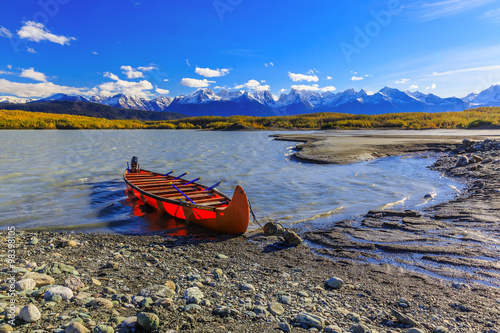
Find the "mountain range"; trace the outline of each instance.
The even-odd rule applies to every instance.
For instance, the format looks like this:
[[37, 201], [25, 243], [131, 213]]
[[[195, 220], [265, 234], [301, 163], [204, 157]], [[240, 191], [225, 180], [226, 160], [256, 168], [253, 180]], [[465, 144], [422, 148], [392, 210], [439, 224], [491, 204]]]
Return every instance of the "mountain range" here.
[[6, 96], [0, 97], [0, 103], [12, 103], [59, 102], [63, 101], [74, 102], [88, 102], [111, 106], [117, 108], [147, 111], [165, 111], [192, 116], [204, 116], [215, 115], [220, 116], [243, 115], [258, 116], [291, 115], [319, 112], [338, 112], [356, 114], [374, 114], [404, 112], [430, 112], [461, 111], [472, 107], [483, 106], [500, 106], [500, 85], [494, 85], [478, 93], [472, 93], [463, 98], [442, 98], [433, 94], [425, 94], [421, 92], [402, 91], [397, 89], [386, 87], [374, 94], [369, 94], [363, 90], [348, 89], [342, 92], [322, 92], [299, 90], [292, 89], [288, 94], [282, 94], [279, 98], [267, 90], [252, 93], [244, 90], [238, 91], [222, 89], [215, 94], [210, 88], [202, 88], [188, 95], [182, 95], [174, 98], [163, 96], [152, 99], [120, 94], [108, 97], [98, 95], [87, 97], [76, 95], [56, 94], [49, 97], [37, 100]]

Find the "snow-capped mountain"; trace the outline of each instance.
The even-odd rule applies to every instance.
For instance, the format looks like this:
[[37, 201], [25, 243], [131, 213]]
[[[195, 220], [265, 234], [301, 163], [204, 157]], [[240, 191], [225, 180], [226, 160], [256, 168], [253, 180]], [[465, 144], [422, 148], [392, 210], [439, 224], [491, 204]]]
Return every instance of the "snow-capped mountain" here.
[[327, 91], [327, 92], [300, 90], [292, 89], [288, 94], [283, 94], [278, 98], [268, 90], [253, 92], [249, 92], [245, 90], [231, 90], [222, 88], [216, 93], [208, 88], [199, 89], [188, 95], [183, 95], [173, 98], [165, 96], [149, 99], [143, 97], [120, 94], [113, 96], [103, 96], [95, 95], [88, 98], [76, 95], [57, 94], [37, 101], [9, 96], [0, 97], [0, 103], [18, 103], [64, 101], [92, 102], [127, 109], [176, 112], [190, 116], [213, 115], [219, 115], [223, 116], [236, 115], [268, 116], [275, 115], [290, 115], [317, 112], [340, 112], [356, 114], [375, 114], [397, 112], [428, 112], [461, 111], [472, 107], [483, 106], [500, 106], [500, 85], [495, 85], [479, 93], [471, 94], [462, 99], [454, 97], [442, 98], [433, 94], [427, 94], [420, 92], [401, 91], [397, 89], [385, 87], [372, 95], [363, 90], [357, 91], [350, 89], [340, 92]]
[[89, 99], [86, 98], [80, 95], [69, 95], [61, 93], [58, 93], [42, 99], [36, 101], [38, 102], [42, 102], [63, 101], [72, 101], [85, 102], [89, 102]]
[[477, 94], [476, 93], [472, 93], [463, 98], [464, 101], [469, 103], [474, 106], [500, 106], [500, 85], [493, 85], [488, 88]]
[[19, 104], [29, 103], [29, 102], [33, 101], [33, 99], [29, 99], [16, 97], [12, 96], [0, 96], [0, 103], [4, 103]]

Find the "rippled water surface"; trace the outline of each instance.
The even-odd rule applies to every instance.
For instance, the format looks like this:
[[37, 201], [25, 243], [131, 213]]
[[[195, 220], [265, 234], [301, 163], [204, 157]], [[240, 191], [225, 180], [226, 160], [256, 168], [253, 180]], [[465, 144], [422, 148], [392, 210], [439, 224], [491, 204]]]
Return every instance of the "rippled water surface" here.
[[[290, 160], [294, 143], [271, 140], [268, 136], [274, 132], [228, 132], [149, 130], [95, 131], [0, 131], [1, 166], [0, 219], [2, 226], [14, 225], [18, 227], [126, 233], [151, 233], [167, 229], [176, 234], [188, 233], [182, 222], [162, 215], [146, 206], [138, 205], [137, 200], [126, 195], [122, 175], [128, 159], [137, 154], [142, 168], [161, 172], [176, 169], [176, 175], [189, 170], [188, 180], [202, 176], [202, 183], [208, 185], [224, 180], [220, 190], [231, 196], [236, 183], [244, 187], [260, 222], [277, 221], [309, 229], [313, 229], [343, 218], [364, 214], [371, 209], [392, 207], [396, 209], [411, 208], [452, 199], [462, 186], [426, 168], [434, 162], [432, 158], [413, 157], [407, 158], [392, 157], [350, 165], [318, 165]], [[436, 193], [435, 199], [428, 203], [422, 198], [429, 193]]]

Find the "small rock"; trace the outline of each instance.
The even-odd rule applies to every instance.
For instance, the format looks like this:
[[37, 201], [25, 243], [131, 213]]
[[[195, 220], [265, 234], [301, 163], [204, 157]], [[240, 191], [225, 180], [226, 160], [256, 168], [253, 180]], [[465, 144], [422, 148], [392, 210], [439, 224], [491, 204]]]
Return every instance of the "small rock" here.
[[141, 296], [148, 297], [169, 298], [173, 298], [175, 294], [173, 290], [168, 287], [164, 285], [153, 285], [139, 291], [138, 295]]
[[449, 330], [445, 327], [441, 326], [437, 326], [433, 331], [433, 333], [447, 333], [448, 331]]
[[90, 332], [85, 326], [79, 323], [75, 322], [73, 322], [66, 328], [64, 332], [67, 333], [86, 333]]
[[72, 240], [64, 240], [58, 243], [58, 247], [77, 247], [78, 245], [78, 243], [76, 241]]
[[291, 296], [285, 295], [284, 295], [280, 297], [279, 301], [284, 304], [288, 304], [288, 305], [292, 303], [292, 299]]
[[64, 286], [69, 288], [74, 291], [77, 291], [85, 287], [85, 285], [79, 278], [75, 277], [69, 277], [64, 280]]
[[298, 234], [291, 230], [286, 230], [283, 235], [286, 243], [296, 246], [302, 243], [302, 239], [298, 236]]
[[248, 284], [244, 284], [239, 288], [243, 291], [253, 291], [253, 292], [255, 291], [255, 287], [251, 284], [247, 283]]
[[32, 238], [31, 236], [29, 243], [28, 241], [27, 245], [34, 245], [38, 244], [39, 241], [37, 237], [33, 236]]
[[137, 316], [133, 316], [131, 317], [125, 318], [125, 319], [121, 321], [120, 326], [124, 328], [135, 328], [138, 320]]
[[365, 326], [361, 324], [355, 324], [357, 325], [352, 325], [350, 328], [351, 331], [355, 333], [364, 333], [369, 332], [369, 329]]
[[461, 156], [457, 162], [456, 165], [456, 167], [463, 167], [469, 164], [469, 158], [468, 160], [467, 156]]
[[279, 325], [279, 329], [285, 332], [290, 332], [291, 328], [289, 324], [285, 322], [280, 322]]
[[32, 279], [36, 282], [36, 287], [39, 287], [47, 285], [51, 285], [55, 283], [55, 279], [48, 275], [40, 273], [33, 272], [29, 272], [23, 275], [23, 279]]
[[266, 308], [266, 307], [259, 305], [258, 305], [254, 307], [253, 312], [257, 315], [261, 315], [265, 317], [266, 317], [270, 314], [269, 313]]
[[15, 284], [15, 289], [18, 290], [31, 290], [35, 288], [36, 286], [36, 282], [32, 279], [24, 279], [17, 281]]
[[325, 327], [323, 331], [323, 333], [341, 333], [341, 329], [336, 325], [330, 325], [326, 327]]
[[68, 300], [72, 298], [73, 294], [72, 290], [66, 287], [60, 286], [57, 286], [50, 288], [45, 292], [44, 297], [45, 300], [51, 300], [52, 296], [57, 295], [62, 296], [60, 297], [64, 300]]
[[413, 328], [409, 329], [406, 333], [424, 333], [423, 331], [417, 328]]
[[335, 277], [333, 277], [326, 281], [326, 285], [334, 289], [338, 289], [342, 287], [344, 283], [342, 279]]
[[228, 259], [228, 256], [223, 254], [218, 254], [220, 253], [216, 254], [216, 258], [221, 259]]
[[477, 155], [473, 155], [472, 159], [474, 163], [477, 163], [483, 161], [483, 157], [482, 159], [481, 157]]
[[104, 298], [97, 298], [90, 302], [90, 305], [94, 307], [95, 308], [102, 308], [109, 309], [113, 308], [113, 304], [112, 301], [109, 300]]
[[280, 303], [276, 302], [272, 302], [268, 304], [268, 309], [270, 313], [276, 316], [278, 316], [284, 313], [284, 309], [282, 305]]
[[213, 270], [212, 273], [215, 278], [219, 280], [223, 278], [223, 273], [222, 269], [218, 268], [217, 268]]
[[204, 296], [202, 292], [200, 291], [198, 287], [190, 287], [192, 288], [188, 288], [185, 292], [184, 297], [186, 299], [187, 303], [194, 303], [199, 304], [203, 298]]
[[280, 235], [284, 233], [284, 227], [280, 224], [272, 222], [269, 222], [265, 224], [263, 228], [264, 233], [270, 235]]
[[155, 314], [153, 313], [141, 312], [137, 315], [137, 322], [144, 330], [149, 331], [153, 331], [158, 329], [159, 325], [159, 317]]
[[97, 325], [99, 326], [95, 326], [93, 330], [93, 333], [114, 333], [114, 331], [113, 327], [104, 325]]
[[419, 326], [417, 325], [419, 324], [409, 317], [404, 315], [393, 309], [391, 309], [391, 313], [397, 320], [403, 324], [413, 326]]
[[13, 327], [8, 324], [1, 324], [0, 327], [0, 333], [5, 333], [13, 331]]
[[170, 281], [166, 281], [164, 285], [169, 288], [173, 291], [175, 292], [176, 288], [176, 286], [174, 282], [169, 280]]
[[202, 309], [201, 306], [195, 303], [189, 303], [191, 304], [187, 304], [183, 309], [183, 311], [190, 313], [195, 313], [201, 310]]
[[28, 262], [25, 266], [25, 268], [29, 269], [30, 270], [31, 270], [37, 267], [37, 263], [35, 262]]
[[23, 321], [31, 323], [38, 321], [41, 317], [41, 314], [39, 310], [35, 305], [31, 304], [29, 304], [21, 309], [19, 316]]
[[296, 317], [295, 320], [296, 322], [304, 324], [308, 326], [309, 327], [314, 327], [318, 329], [318, 330], [322, 330], [325, 326], [325, 322], [324, 318], [304, 312], [300, 312]]
[[102, 284], [98, 279], [92, 278], [91, 277], [92, 284], [97, 286], [101, 286]]

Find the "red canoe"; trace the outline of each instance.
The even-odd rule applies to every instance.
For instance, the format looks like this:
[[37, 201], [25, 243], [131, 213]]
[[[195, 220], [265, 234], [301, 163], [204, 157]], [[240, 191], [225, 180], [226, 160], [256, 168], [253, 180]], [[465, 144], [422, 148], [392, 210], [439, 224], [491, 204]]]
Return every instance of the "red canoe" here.
[[179, 219], [183, 219], [219, 233], [232, 234], [241, 234], [246, 232], [249, 222], [249, 206], [247, 197], [243, 189], [238, 184], [231, 199], [216, 189], [211, 189], [201, 184], [173, 176], [167, 176], [145, 170], [141, 170], [135, 173], [126, 170], [123, 176], [129, 191], [149, 205]]

